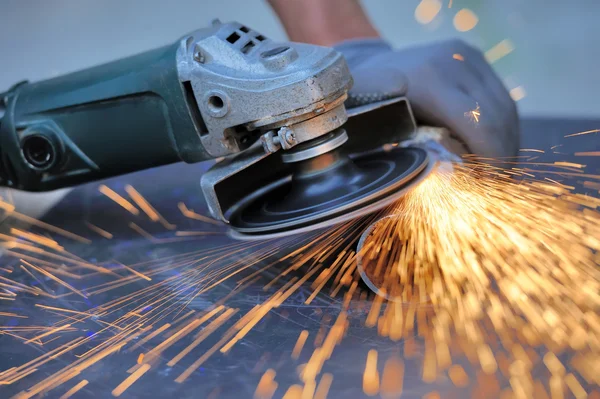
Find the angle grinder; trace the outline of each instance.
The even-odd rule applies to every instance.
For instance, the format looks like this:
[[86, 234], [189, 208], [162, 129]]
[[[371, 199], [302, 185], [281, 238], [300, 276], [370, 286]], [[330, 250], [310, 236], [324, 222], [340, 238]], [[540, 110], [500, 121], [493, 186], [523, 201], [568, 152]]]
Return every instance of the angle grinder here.
[[330, 48], [290, 42], [278, 43], [239, 23], [214, 21], [211, 26], [188, 34], [171, 45], [90, 69], [35, 83], [21, 82], [0, 95], [0, 185], [31, 191], [51, 190], [179, 161], [191, 163], [212, 159], [218, 162], [201, 177], [201, 187], [212, 217], [228, 224], [237, 238], [261, 238], [292, 234], [328, 226], [378, 210], [390, 204], [429, 173], [432, 167], [426, 151], [418, 147], [383, 146], [409, 139], [417, 129], [407, 98], [382, 95], [365, 99], [348, 98], [352, 78], [342, 54]]

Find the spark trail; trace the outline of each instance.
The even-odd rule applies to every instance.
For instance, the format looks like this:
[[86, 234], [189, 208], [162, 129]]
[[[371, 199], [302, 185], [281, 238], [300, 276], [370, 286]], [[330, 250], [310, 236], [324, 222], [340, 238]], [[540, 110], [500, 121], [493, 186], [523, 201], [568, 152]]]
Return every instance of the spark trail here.
[[[531, 374], [536, 365], [526, 350], [532, 348], [555, 358], [554, 353], [571, 352], [567, 357], [588, 384], [598, 386], [600, 379], [590, 373], [587, 367], [597, 367], [600, 353], [600, 273], [597, 254], [600, 247], [600, 215], [597, 211], [600, 200], [574, 194], [562, 184], [527, 180], [515, 180], [497, 168], [477, 163], [454, 166], [454, 171], [438, 171], [417, 187], [388, 211], [390, 216], [381, 219], [367, 233], [359, 256], [363, 273], [375, 290], [386, 297], [386, 308], [378, 324], [380, 334], [398, 339], [403, 321], [403, 304], [430, 304], [418, 324], [418, 333], [436, 359], [426, 364], [422, 374], [434, 376], [447, 370], [452, 382], [463, 381], [468, 377], [454, 368], [449, 348], [462, 347], [467, 358], [486, 376], [505, 372], [515, 396], [521, 398], [535, 397], [536, 382]], [[560, 387], [569, 386], [565, 375], [550, 367], [551, 379]], [[511, 360], [507, 370], [499, 370], [502, 358]], [[572, 375], [567, 379], [579, 383], [577, 377]]]

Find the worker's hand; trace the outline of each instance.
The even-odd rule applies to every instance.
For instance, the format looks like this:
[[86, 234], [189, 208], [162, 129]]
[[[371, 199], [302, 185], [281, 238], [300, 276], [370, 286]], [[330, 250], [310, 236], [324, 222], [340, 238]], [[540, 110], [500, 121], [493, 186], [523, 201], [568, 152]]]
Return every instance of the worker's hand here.
[[348, 40], [334, 47], [346, 57], [355, 82], [350, 94], [355, 103], [387, 94], [402, 95], [406, 92], [416, 117], [420, 123], [446, 127], [452, 131], [458, 141], [464, 143], [470, 152], [487, 157], [503, 157], [516, 155], [519, 147], [518, 118], [516, 105], [498, 77], [479, 51], [459, 40], [448, 41], [396, 51], [381, 39]]

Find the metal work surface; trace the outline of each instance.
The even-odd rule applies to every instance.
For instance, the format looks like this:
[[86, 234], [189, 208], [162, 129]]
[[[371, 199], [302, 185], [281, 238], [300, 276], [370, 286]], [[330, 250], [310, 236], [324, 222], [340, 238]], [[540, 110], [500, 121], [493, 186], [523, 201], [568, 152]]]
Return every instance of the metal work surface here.
[[[191, 343], [200, 329], [183, 338], [171, 340], [172, 346], [160, 353], [161, 359], [120, 395], [127, 398], [244, 398], [252, 396], [267, 368], [276, 370], [277, 386], [274, 397], [282, 397], [290, 385], [301, 383], [297, 367], [309, 361], [316, 342], [322, 342], [343, 306], [345, 289], [332, 298], [328, 286], [308, 305], [304, 304], [314, 290], [309, 283], [302, 286], [277, 308], [273, 309], [225, 354], [217, 350], [180, 382], [174, 381], [219, 342], [228, 328], [256, 305], [264, 303], [274, 291], [262, 288], [290, 266], [285, 260], [266, 268], [308, 238], [295, 237], [261, 243], [240, 243], [228, 238], [223, 227], [199, 216], [207, 214], [199, 183], [201, 174], [209, 165], [175, 164], [79, 187], [49, 212], [43, 221], [90, 240], [82, 243], [51, 230], [49, 235], [75, 257], [49, 259], [52, 263], [88, 268], [85, 279], [69, 279], [68, 275], [57, 276], [74, 284], [70, 288], [43, 280], [28, 279], [26, 285], [54, 291], [55, 298], [19, 294], [16, 299], [0, 302], [2, 333], [0, 337], [0, 372], [20, 366], [50, 350], [80, 337], [91, 339], [71, 353], [40, 365], [35, 372], [8, 385], [0, 385], [0, 397], [7, 398], [26, 390], [80, 358], [84, 353], [123, 331], [123, 324], [112, 325], [124, 317], [141, 318], [131, 307], [141, 305], [131, 298], [109, 317], [91, 315], [94, 308], [102, 315], [102, 305], [163, 282], [168, 289], [155, 294], [165, 296], [184, 289], [185, 296], [174, 296], [170, 304], [178, 310], [154, 323], [145, 335], [132, 336], [125, 346], [88, 365], [49, 392], [46, 397], [58, 398], [83, 380], [89, 381], [73, 397], [112, 397], [111, 392], [139, 368], [131, 370], [145, 353], [178, 334], [193, 312], [198, 316], [231, 293], [224, 303], [232, 311], [230, 319], [172, 366], [166, 364]], [[377, 328], [367, 328], [364, 321], [373, 300], [369, 297], [353, 301], [348, 308], [349, 330], [321, 371], [334, 376], [329, 398], [364, 398], [362, 384], [368, 350], [377, 349], [381, 365], [391, 354], [421, 353], [425, 350], [419, 339], [404, 338], [396, 342], [377, 334]], [[538, 120], [523, 120], [521, 148], [547, 149], [562, 144], [562, 152], [599, 151], [600, 146], [596, 133], [567, 142], [564, 135], [600, 128], [600, 121]], [[437, 391], [445, 398], [468, 398], [475, 379], [465, 388], [457, 388], [446, 376], [429, 385], [423, 382], [421, 355], [405, 358], [403, 398], [420, 398], [428, 392]], [[144, 213], [132, 214], [98, 190], [103, 184], [122, 195], [130, 184], [164, 217], [152, 222]], [[9, 335], [10, 329], [20, 326], [51, 326], [69, 315], [73, 320], [61, 333], [40, 337], [44, 329], [26, 336], [39, 338], [29, 342]], [[20, 248], [8, 247], [10, 253], [3, 256], [0, 276], [7, 278], [18, 274], [20, 256], [14, 254]], [[214, 275], [186, 292], [188, 281], [179, 280], [192, 263], [204, 270], [197, 278]], [[297, 360], [290, 357], [302, 330], [308, 330], [308, 338]], [[306, 271], [290, 271], [275, 287], [302, 280]], [[125, 280], [123, 286], [103, 292], [101, 284], [117, 280], [110, 272]], [[237, 273], [222, 282], [216, 270], [232, 263], [238, 266], [225, 274]], [[2, 226], [6, 231], [24, 225], [12, 216], [5, 218]], [[590, 174], [600, 171], [600, 156], [586, 160]], [[144, 342], [145, 337], [167, 324], [163, 338]], [[549, 151], [544, 161], [569, 159]], [[152, 311], [152, 301], [148, 300], [141, 312]], [[268, 256], [273, 249], [280, 251], [282, 255]], [[73, 310], [69, 314], [49, 307]], [[105, 269], [91, 269], [89, 263]], [[152, 268], [161, 270], [153, 275]], [[45, 230], [33, 230], [43, 235]]]

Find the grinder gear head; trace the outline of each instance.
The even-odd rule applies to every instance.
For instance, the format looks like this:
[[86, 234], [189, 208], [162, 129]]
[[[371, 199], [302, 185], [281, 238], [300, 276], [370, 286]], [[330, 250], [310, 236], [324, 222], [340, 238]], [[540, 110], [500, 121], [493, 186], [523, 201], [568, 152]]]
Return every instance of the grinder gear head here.
[[213, 157], [227, 156], [245, 150], [260, 138], [267, 152], [274, 152], [280, 149], [289, 149], [299, 144], [320, 136], [342, 125], [347, 119], [344, 104], [352, 79], [345, 61], [341, 54], [330, 48], [298, 43], [277, 43], [238, 23], [222, 24], [216, 20], [211, 27], [193, 33], [182, 40], [178, 52], [178, 68], [180, 81], [190, 83], [201, 117], [199, 133], [204, 149]]
[[[380, 209], [393, 201], [415, 182], [427, 174], [428, 157], [425, 151], [416, 148], [382, 151], [382, 144], [396, 143], [411, 136], [417, 129], [408, 102], [401, 97], [372, 96], [373, 103], [351, 103], [358, 106], [347, 111], [344, 105], [352, 80], [347, 65], [339, 53], [321, 47], [291, 43], [271, 44], [267, 65], [263, 53], [258, 52], [255, 57], [237, 57], [235, 65], [227, 58], [222, 60], [232, 67], [237, 67], [236, 76], [246, 75], [243, 81], [228, 81], [228, 86], [217, 89], [225, 93], [238, 92], [260, 79], [269, 79], [269, 91], [253, 92], [253, 100], [258, 104], [269, 104], [269, 108], [252, 106], [243, 110], [246, 116], [269, 110], [274, 115], [264, 115], [255, 122], [243, 124], [242, 132], [259, 130], [260, 140], [239, 154], [217, 163], [201, 178], [201, 184], [211, 215], [229, 224], [235, 237], [248, 239], [280, 236], [327, 226]], [[270, 69], [270, 56], [282, 57], [276, 69]], [[245, 109], [247, 100], [239, 103]]]

